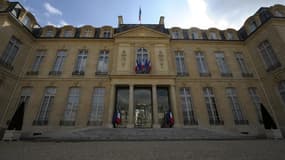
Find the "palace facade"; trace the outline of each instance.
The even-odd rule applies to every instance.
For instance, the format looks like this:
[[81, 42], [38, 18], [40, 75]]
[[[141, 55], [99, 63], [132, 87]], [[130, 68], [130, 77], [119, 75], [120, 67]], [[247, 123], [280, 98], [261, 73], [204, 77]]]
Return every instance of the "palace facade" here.
[[285, 6], [277, 5], [267, 8], [261, 8], [253, 15], [248, 18], [239, 30], [230, 29], [224, 30], [213, 28], [205, 30], [197, 28], [182, 29], [178, 27], [165, 28], [164, 17], [160, 17], [158, 24], [124, 24], [122, 15], [118, 17], [118, 27], [109, 26], [97, 27], [86, 25], [81, 27], [65, 26], [59, 28], [54, 26], [40, 26], [33, 15], [24, 8], [20, 3], [0, 0], [0, 136], [7, 129], [18, 109], [24, 106], [24, 114], [23, 123], [20, 128], [22, 133], [29, 134], [66, 129], [93, 127], [112, 128], [113, 114], [119, 111], [121, 120], [117, 127], [124, 128], [155, 128], [168, 127], [165, 122], [165, 115], [169, 112], [173, 113], [174, 121], [173, 128], [211, 128], [257, 135], [265, 133], [260, 105], [262, 103], [276, 123], [278, 129], [285, 135], [285, 28]]

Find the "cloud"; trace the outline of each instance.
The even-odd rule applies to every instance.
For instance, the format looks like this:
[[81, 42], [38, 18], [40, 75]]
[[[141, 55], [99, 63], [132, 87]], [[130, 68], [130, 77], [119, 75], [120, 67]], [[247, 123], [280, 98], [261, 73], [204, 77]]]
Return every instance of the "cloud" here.
[[53, 23], [49, 21], [48, 20], [47, 25], [51, 25], [57, 27], [61, 27], [66, 25], [70, 25], [64, 20], [60, 20], [58, 24]]
[[51, 3], [46, 2], [45, 4], [44, 2], [44, 7], [47, 11], [48, 15], [51, 14], [56, 15], [60, 15], [61, 16], [62, 15], [62, 11], [61, 11], [50, 4]]

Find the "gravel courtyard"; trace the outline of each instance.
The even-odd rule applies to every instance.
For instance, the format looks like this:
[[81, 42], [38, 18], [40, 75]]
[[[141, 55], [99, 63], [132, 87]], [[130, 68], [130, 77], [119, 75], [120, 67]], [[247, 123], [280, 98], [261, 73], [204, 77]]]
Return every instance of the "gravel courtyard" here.
[[22, 141], [16, 142], [6, 142], [0, 141], [0, 160], [113, 160], [111, 159], [120, 160], [177, 160], [223, 160], [285, 160], [285, 140], [255, 140], [209, 141], [206, 140], [202, 141], [125, 141], [121, 142], [119, 141], [89, 142], [26, 142]]

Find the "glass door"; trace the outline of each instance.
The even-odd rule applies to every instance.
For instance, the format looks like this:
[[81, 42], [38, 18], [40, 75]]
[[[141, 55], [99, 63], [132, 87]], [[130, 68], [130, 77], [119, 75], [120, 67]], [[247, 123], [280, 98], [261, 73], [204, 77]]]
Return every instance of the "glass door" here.
[[135, 88], [134, 93], [134, 107], [135, 127], [140, 128], [151, 128], [152, 126], [152, 101], [151, 88]]

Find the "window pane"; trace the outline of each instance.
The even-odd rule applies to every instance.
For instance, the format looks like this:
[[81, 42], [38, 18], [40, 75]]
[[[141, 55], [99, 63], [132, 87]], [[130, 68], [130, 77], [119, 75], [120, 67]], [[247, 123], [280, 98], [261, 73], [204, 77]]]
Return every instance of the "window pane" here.
[[189, 88], [181, 88], [180, 91], [180, 96], [181, 106], [183, 114], [184, 121], [184, 125], [189, 125], [196, 124], [196, 120], [194, 116], [193, 106]]
[[79, 105], [80, 89], [76, 87], [74, 87], [69, 89], [69, 95], [67, 101], [67, 105], [65, 109], [64, 116], [63, 120], [66, 121], [75, 121], [76, 115]]
[[89, 117], [89, 125], [102, 125], [103, 119], [104, 106], [105, 88], [94, 88], [93, 94], [92, 97], [91, 111]]

